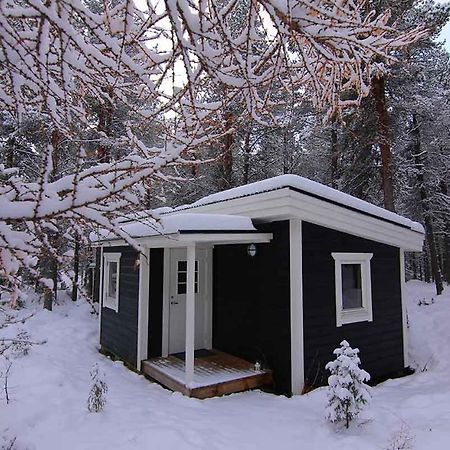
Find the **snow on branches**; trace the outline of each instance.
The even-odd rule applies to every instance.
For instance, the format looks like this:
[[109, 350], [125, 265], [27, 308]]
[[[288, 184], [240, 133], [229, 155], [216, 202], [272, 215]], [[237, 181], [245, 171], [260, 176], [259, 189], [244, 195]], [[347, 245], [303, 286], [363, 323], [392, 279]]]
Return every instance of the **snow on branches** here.
[[359, 350], [351, 348], [348, 342], [344, 340], [340, 343], [340, 347], [334, 350], [336, 357], [334, 361], [327, 363], [326, 368], [331, 374], [328, 380], [328, 389], [327, 394], [328, 404], [326, 410], [326, 418], [331, 422], [345, 422], [347, 429], [350, 423], [370, 401], [370, 387], [364, 383], [370, 379], [370, 375], [359, 367], [360, 361], [358, 356]]
[[[65, 230], [92, 222], [120, 234], [116, 221], [118, 212], [126, 212], [140, 204], [151, 179], [165, 177], [163, 171], [168, 165], [197, 163], [197, 150], [206, 144], [215, 143], [250, 118], [263, 125], [283, 124], [288, 107], [307, 98], [319, 109], [332, 114], [344, 107], [356, 104], [368, 93], [373, 70], [383, 70], [383, 62], [392, 58], [392, 51], [425, 36], [423, 28], [399, 32], [388, 25], [389, 11], [379, 15], [365, 11], [365, 2], [356, 0], [168, 0], [139, 2], [139, 7], [131, 0], [111, 2], [72, 0], [0, 0], [0, 111], [19, 126], [29, 115], [38, 115], [49, 130], [48, 146], [38, 156], [42, 167], [31, 181], [12, 167], [0, 169], [0, 274], [12, 280], [22, 266], [33, 266], [41, 248], [56, 256], [58, 252], [49, 233], [56, 233], [63, 220]], [[62, 142], [76, 143], [72, 150], [72, 170], [55, 175], [55, 155]], [[87, 162], [83, 144], [92, 128], [98, 131], [97, 161]], [[114, 135], [111, 130], [113, 111], [127, 110], [127, 118], [121, 130]], [[143, 137], [150, 123], [160, 138], [156, 145]], [[115, 145], [122, 147], [120, 155], [111, 155], [104, 149]], [[232, 121], [225, 120], [230, 109], [234, 111]]]
[[[289, 0], [282, 2], [271, 0], [167, 0], [159, 2], [147, 1], [145, 7], [138, 9], [132, 0], [121, 1], [114, 7], [103, 6], [90, 9], [81, 0], [26, 1], [4, 0], [0, 10], [1, 107], [20, 117], [29, 108], [45, 109], [59, 126], [64, 128], [73, 120], [88, 122], [87, 97], [92, 96], [106, 103], [121, 101], [144, 117], [161, 120], [161, 113], [170, 111], [178, 117], [178, 127], [190, 136], [211, 133], [218, 123], [198, 120], [213, 116], [231, 102], [240, 104], [256, 121], [271, 122], [276, 118], [270, 113], [284, 95], [298, 99], [308, 95], [318, 108], [329, 107], [331, 111], [357, 101], [368, 93], [372, 69], [383, 59], [391, 57], [390, 52], [424, 36], [424, 30], [418, 29], [400, 33], [388, 25], [389, 11], [379, 15], [366, 11], [365, 1], [343, 0]], [[205, 93], [205, 86], [221, 89], [215, 99]], [[348, 92], [353, 93], [352, 100], [342, 96]]]

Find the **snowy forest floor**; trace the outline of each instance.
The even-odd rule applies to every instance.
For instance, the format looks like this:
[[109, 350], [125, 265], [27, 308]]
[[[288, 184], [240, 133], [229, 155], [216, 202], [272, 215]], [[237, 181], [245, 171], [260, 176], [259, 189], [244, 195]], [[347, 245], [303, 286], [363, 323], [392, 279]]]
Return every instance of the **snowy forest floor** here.
[[[108, 449], [128, 450], [151, 449], [204, 449], [210, 450], [271, 449], [340, 450], [450, 449], [450, 287], [439, 299], [433, 295], [434, 286], [412, 280], [407, 284], [410, 330], [410, 361], [418, 370], [414, 375], [383, 383], [374, 388], [372, 404], [348, 430], [328, 424], [324, 421], [325, 389], [321, 388], [305, 396], [288, 398], [255, 391], [202, 401], [188, 398], [170, 392], [125, 368], [122, 363], [114, 362], [99, 354], [97, 348], [98, 326], [96, 317], [90, 313], [90, 305], [83, 301], [73, 303], [65, 296], [52, 312], [45, 311], [37, 301], [32, 299], [17, 313], [23, 317], [37, 311], [31, 320], [7, 327], [8, 335], [26, 329], [33, 341], [47, 340], [47, 344], [33, 346], [27, 355], [15, 359], [8, 376], [10, 403], [6, 405], [3, 387], [0, 392], [0, 448], [13, 450]], [[88, 413], [87, 400], [91, 385], [90, 371], [96, 362], [105, 374], [108, 387], [107, 404], [101, 413]], [[425, 299], [429, 305], [419, 305]]]

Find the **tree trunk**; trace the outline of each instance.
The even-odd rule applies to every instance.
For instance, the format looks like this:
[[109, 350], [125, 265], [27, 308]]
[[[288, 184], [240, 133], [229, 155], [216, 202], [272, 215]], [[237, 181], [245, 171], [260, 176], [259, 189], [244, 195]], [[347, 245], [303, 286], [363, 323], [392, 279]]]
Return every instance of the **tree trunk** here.
[[[50, 311], [52, 310], [53, 302], [57, 299], [58, 265], [58, 260], [49, 253], [47, 253], [43, 258], [41, 265], [41, 270], [44, 274], [45, 278], [51, 279], [53, 282], [53, 290], [45, 287], [43, 292], [44, 300], [44, 308]], [[54, 181], [57, 175], [59, 160], [59, 148], [61, 137], [58, 130], [54, 129], [51, 134], [50, 141], [52, 148], [52, 152], [51, 156], [52, 160], [52, 170], [49, 177], [50, 181]], [[56, 248], [58, 244], [58, 236], [53, 232], [49, 232], [48, 237], [52, 247]]]
[[[53, 258], [49, 253], [47, 249], [44, 248], [39, 260], [40, 269], [39, 270], [41, 277], [50, 280], [54, 283]], [[43, 307], [48, 310], [52, 312], [54, 298], [54, 294], [55, 286], [52, 288], [45, 285], [43, 287]]]
[[439, 266], [432, 218], [430, 213], [429, 200], [424, 178], [424, 164], [422, 156], [420, 129], [416, 114], [413, 114], [412, 123], [413, 127], [412, 131], [413, 141], [413, 153], [421, 202], [426, 234], [430, 260], [432, 276], [435, 282], [437, 295], [441, 294], [443, 290], [442, 278]]
[[52, 311], [53, 301], [53, 290], [46, 287], [44, 290], [43, 296], [44, 298], [44, 308], [49, 311]]
[[222, 156], [222, 175], [221, 186], [222, 190], [229, 189], [232, 185], [233, 158], [233, 154], [232, 153], [234, 140], [233, 133], [230, 131], [233, 125], [233, 114], [230, 112], [226, 112], [224, 116], [225, 120], [225, 129], [228, 133], [225, 135], [223, 147], [224, 149]]
[[389, 118], [386, 103], [385, 80], [383, 76], [376, 76], [372, 81], [372, 94], [375, 101], [378, 123], [378, 143], [381, 155], [381, 169], [382, 185], [384, 200], [384, 207], [391, 211], [395, 211], [392, 176], [391, 169], [391, 149], [389, 135]]
[[11, 168], [15, 167], [15, 151], [16, 139], [13, 137], [9, 137], [6, 142], [6, 156], [5, 158], [6, 168]]
[[417, 279], [417, 265], [416, 256], [413, 252], [411, 260], [412, 263], [413, 279]]
[[[450, 283], [450, 219], [448, 214], [445, 219], [445, 223], [443, 245], [443, 270], [444, 278], [447, 283]], [[440, 185], [440, 189], [443, 196], [448, 197], [448, 190], [446, 182], [443, 180], [441, 180]]]
[[288, 147], [288, 131], [286, 126], [283, 131], [283, 174], [289, 174], [292, 170], [292, 154], [289, 148]]
[[337, 189], [337, 183], [338, 161], [338, 154], [337, 135], [336, 124], [334, 119], [331, 125], [331, 188]]
[[77, 301], [78, 297], [78, 292], [79, 270], [79, 253], [80, 247], [79, 240], [77, 239], [75, 240], [74, 253], [74, 261], [73, 268], [74, 274], [72, 282], [72, 291], [71, 295], [72, 301]]
[[[105, 138], [111, 135], [112, 129], [113, 117], [114, 109], [113, 104], [109, 101], [105, 99], [103, 103], [99, 105], [98, 119], [98, 123], [97, 130], [102, 133]], [[97, 159], [99, 163], [104, 163], [110, 162], [111, 156], [110, 146], [104, 143], [100, 143], [97, 148]], [[105, 88], [109, 96], [112, 96], [113, 92], [112, 88]]]
[[251, 134], [250, 130], [246, 132], [244, 143], [244, 156], [243, 177], [243, 184], [248, 184], [249, 182], [250, 157], [251, 150], [250, 141], [250, 134]]

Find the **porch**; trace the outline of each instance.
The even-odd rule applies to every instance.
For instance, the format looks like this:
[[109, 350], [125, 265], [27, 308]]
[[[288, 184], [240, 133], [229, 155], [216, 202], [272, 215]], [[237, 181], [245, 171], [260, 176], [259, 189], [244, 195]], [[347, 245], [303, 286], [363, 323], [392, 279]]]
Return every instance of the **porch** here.
[[180, 392], [184, 395], [200, 399], [229, 394], [270, 385], [272, 384], [272, 371], [263, 369], [255, 370], [254, 364], [232, 355], [216, 350], [199, 350], [195, 352], [193, 374], [190, 381], [186, 381], [186, 373], [185, 354], [183, 353], [149, 359], [142, 362], [142, 369], [143, 373], [173, 391]]

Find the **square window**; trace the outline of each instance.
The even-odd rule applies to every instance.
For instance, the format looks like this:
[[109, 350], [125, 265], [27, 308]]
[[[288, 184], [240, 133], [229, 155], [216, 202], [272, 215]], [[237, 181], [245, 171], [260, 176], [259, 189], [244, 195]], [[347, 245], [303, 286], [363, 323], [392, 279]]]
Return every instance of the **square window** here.
[[120, 261], [121, 253], [104, 253], [103, 284], [103, 306], [114, 310], [118, 313], [119, 299], [119, 287]]
[[341, 268], [342, 276], [342, 306], [343, 310], [359, 308], [363, 307], [362, 291], [361, 264], [342, 264]]
[[372, 309], [371, 284], [371, 276], [370, 261], [373, 255], [370, 253], [331, 253], [335, 261], [336, 315], [336, 323], [338, 327], [346, 324], [373, 320]]

